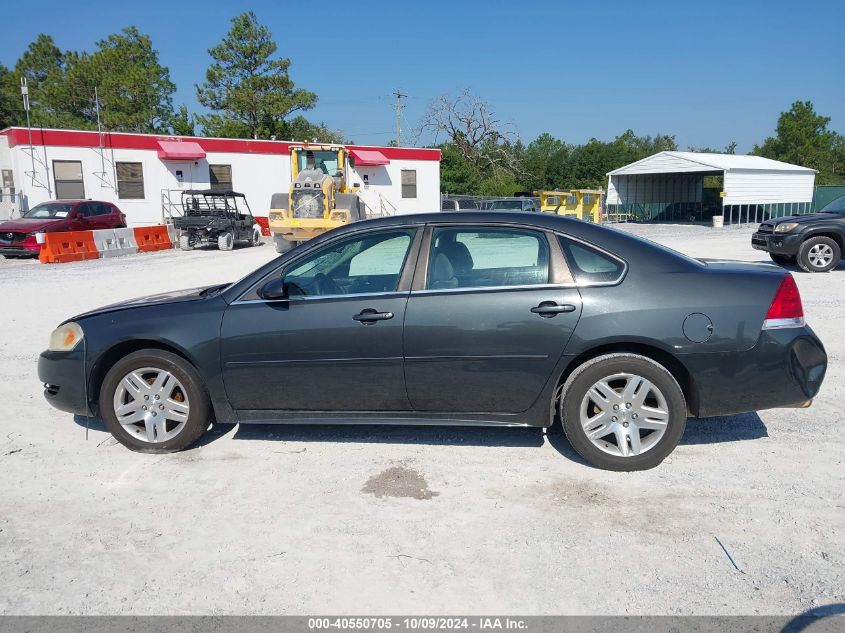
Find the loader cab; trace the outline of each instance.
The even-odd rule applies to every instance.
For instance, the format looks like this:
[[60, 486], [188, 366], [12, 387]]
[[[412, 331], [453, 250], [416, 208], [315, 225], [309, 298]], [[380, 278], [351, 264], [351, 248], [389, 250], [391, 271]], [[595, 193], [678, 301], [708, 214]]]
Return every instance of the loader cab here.
[[318, 170], [334, 180], [337, 192], [342, 193], [347, 192], [346, 169], [347, 150], [341, 146], [315, 146], [310, 145], [303, 147], [291, 147], [292, 181], [296, 180], [299, 173], [308, 170]]

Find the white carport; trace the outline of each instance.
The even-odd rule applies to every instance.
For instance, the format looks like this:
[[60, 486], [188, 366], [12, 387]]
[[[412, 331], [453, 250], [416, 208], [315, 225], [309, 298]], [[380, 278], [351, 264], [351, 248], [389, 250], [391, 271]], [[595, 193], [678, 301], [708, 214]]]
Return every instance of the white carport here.
[[[663, 151], [608, 173], [607, 216], [611, 220], [709, 221], [713, 215], [722, 215], [725, 223], [758, 222], [766, 218], [811, 212], [816, 170], [756, 156], [670, 151]], [[721, 179], [721, 189], [705, 188], [705, 179], [711, 175]]]

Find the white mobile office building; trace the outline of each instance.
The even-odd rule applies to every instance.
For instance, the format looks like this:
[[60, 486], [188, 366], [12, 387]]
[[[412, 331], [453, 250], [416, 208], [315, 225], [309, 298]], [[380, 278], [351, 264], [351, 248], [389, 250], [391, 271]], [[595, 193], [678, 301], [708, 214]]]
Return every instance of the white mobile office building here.
[[[608, 173], [607, 213], [609, 217], [668, 221], [701, 220], [708, 221], [714, 215], [723, 215], [724, 223], [757, 222], [770, 217], [811, 212], [816, 170], [756, 156], [672, 151], [663, 151]], [[721, 191], [716, 190], [711, 198], [704, 194], [705, 177], [721, 177]]]
[[[308, 144], [284, 141], [229, 139], [66, 130], [31, 129], [14, 127], [0, 130], [0, 219], [11, 217], [46, 200], [84, 198], [113, 202], [124, 212], [130, 225], [157, 224], [178, 213], [182, 190], [211, 188], [244, 192], [254, 214], [267, 216], [272, 194], [289, 190], [292, 174], [289, 148]], [[389, 215], [440, 210], [440, 150], [415, 148], [346, 146], [349, 151], [350, 184], [360, 184], [359, 193], [370, 215]]]

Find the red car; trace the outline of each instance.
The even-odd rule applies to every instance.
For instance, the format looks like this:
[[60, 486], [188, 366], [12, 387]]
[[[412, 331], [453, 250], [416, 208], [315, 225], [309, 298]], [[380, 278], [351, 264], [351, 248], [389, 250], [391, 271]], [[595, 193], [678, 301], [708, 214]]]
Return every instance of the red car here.
[[122, 228], [126, 227], [126, 217], [116, 206], [108, 202], [87, 200], [62, 200], [45, 202], [34, 207], [21, 218], [0, 223], [0, 254], [4, 257], [16, 257], [39, 256], [41, 245], [37, 243], [36, 234], [44, 232], [59, 232]]

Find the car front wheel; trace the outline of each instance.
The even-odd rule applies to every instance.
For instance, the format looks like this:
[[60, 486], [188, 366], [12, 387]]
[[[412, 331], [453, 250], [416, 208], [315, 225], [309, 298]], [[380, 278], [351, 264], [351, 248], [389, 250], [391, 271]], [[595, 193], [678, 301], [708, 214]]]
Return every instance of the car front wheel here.
[[194, 367], [180, 356], [163, 350], [149, 349], [129, 354], [114, 365], [106, 375], [100, 390], [99, 411], [108, 429], [121, 444], [135, 451], [151, 453], [167, 453], [182, 450], [193, 444], [207, 429], [211, 416], [210, 400], [200, 377]]
[[840, 261], [841, 255], [841, 250], [836, 241], [828, 237], [818, 236], [807, 240], [801, 244], [798, 255], [797, 261], [800, 268], [807, 272], [826, 272], [836, 267]]
[[598, 468], [616, 471], [632, 471], [650, 469], [661, 463], [676, 447], [684, 431], [687, 409], [683, 392], [670, 372], [660, 364], [643, 356], [625, 353], [616, 353], [598, 357], [583, 364], [570, 375], [563, 388], [559, 406], [563, 429], [573, 448], [585, 459]]
[[283, 254], [291, 250], [296, 245], [294, 242], [284, 239], [280, 234], [274, 234], [274, 245], [275, 249], [278, 254]]
[[224, 251], [229, 251], [233, 250], [234, 246], [234, 236], [232, 232], [227, 232], [219, 235], [217, 241], [219, 250]]

